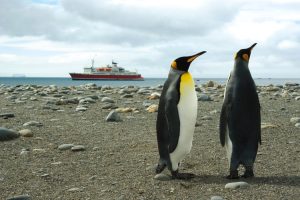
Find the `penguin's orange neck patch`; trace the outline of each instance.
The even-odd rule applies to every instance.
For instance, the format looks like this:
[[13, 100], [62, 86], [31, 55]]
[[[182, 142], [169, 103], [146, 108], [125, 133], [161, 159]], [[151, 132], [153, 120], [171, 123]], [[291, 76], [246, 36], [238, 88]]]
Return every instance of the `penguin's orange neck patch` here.
[[243, 60], [248, 61], [249, 61], [249, 55], [247, 54], [243, 54], [243, 56], [242, 54]]
[[177, 64], [174, 60], [171, 65], [171, 66], [173, 69], [177, 69]]

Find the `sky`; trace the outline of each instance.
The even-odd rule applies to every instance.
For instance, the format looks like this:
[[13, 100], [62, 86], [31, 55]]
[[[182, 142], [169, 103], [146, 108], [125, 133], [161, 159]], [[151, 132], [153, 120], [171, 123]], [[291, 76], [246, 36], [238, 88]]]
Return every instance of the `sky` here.
[[254, 78], [300, 78], [300, 0], [230, 0], [226, 1], [208, 0], [76, 0], [0, 0], [0, 76], [11, 76], [15, 74], [24, 74], [29, 77], [68, 77], [70, 72], [83, 72], [83, 68], [91, 65], [91, 59], [95, 58], [95, 67], [110, 64], [113, 60], [132, 72], [136, 70], [145, 77], [167, 77], [171, 62], [179, 57], [192, 55], [201, 51], [208, 51], [199, 57], [191, 64], [190, 71], [195, 78], [226, 78], [232, 69], [234, 62], [234, 54], [240, 49], [249, 47], [254, 43], [258, 43], [252, 52], [249, 64], [249, 68]]

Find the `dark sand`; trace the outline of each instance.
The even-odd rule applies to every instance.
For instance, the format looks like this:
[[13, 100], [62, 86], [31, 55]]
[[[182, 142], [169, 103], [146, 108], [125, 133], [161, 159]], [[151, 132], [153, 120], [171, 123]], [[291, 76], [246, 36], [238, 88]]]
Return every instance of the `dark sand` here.
[[[0, 142], [0, 200], [19, 195], [27, 194], [33, 199], [165, 199], [209, 199], [213, 196], [220, 196], [227, 200], [232, 199], [300, 199], [300, 129], [290, 122], [291, 117], [300, 117], [300, 101], [292, 97], [275, 97], [273, 91], [260, 95], [262, 122], [270, 123], [271, 127], [262, 129], [262, 141], [255, 165], [255, 177], [251, 179], [228, 180], [224, 178], [228, 173], [228, 166], [225, 149], [220, 146], [218, 131], [219, 113], [222, 102], [222, 89], [207, 92], [213, 96], [214, 101], [199, 101], [198, 108], [198, 125], [195, 130], [194, 140], [192, 150], [180, 167], [180, 171], [196, 173], [197, 177], [189, 181], [175, 180], [163, 181], [155, 180], [154, 168], [158, 160], [155, 124], [157, 113], [148, 113], [142, 103], [150, 95], [143, 95], [133, 92], [133, 98], [120, 98], [119, 89], [114, 89], [110, 92], [98, 90], [83, 90], [84, 94], [61, 94], [66, 97], [73, 97], [104, 94], [115, 100], [118, 107], [138, 108], [139, 113], [120, 113], [123, 122], [106, 122], [105, 118], [111, 110], [100, 109], [103, 105], [101, 98], [94, 103], [89, 104], [86, 112], [75, 112], [76, 104], [53, 105], [65, 111], [55, 111], [43, 108], [44, 103], [43, 96], [29, 94], [25, 91], [8, 90], [2, 88], [0, 94], [0, 113], [12, 112], [16, 117], [7, 119], [0, 118], [0, 126], [16, 130], [29, 128], [33, 131], [34, 137], [21, 137], [14, 140]], [[85, 151], [73, 152], [69, 150], [62, 151], [58, 149], [59, 145], [69, 143], [85, 146]], [[251, 186], [246, 189], [225, 189], [225, 184], [236, 181], [247, 181]], [[24, 127], [23, 123], [34, 120], [42, 123], [43, 127]], [[17, 103], [6, 98], [15, 91], [18, 100], [23, 97], [25, 102]], [[202, 116], [210, 116], [212, 120], [202, 120]], [[22, 149], [28, 149], [29, 153], [21, 155]], [[47, 96], [52, 96], [60, 92], [49, 92]], [[157, 105], [159, 100], [147, 100]], [[37, 101], [28, 100], [32, 97], [37, 97]], [[164, 174], [169, 174], [169, 170], [165, 170]]]

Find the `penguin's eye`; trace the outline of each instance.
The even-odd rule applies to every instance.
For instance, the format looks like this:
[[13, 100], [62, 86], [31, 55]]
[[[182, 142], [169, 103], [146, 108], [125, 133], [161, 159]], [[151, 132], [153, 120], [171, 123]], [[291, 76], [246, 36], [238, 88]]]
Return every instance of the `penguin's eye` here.
[[177, 69], [177, 64], [174, 60], [171, 65], [173, 67], [171, 68]]
[[242, 56], [245, 61], [249, 61], [249, 55], [247, 54], [243, 54]]

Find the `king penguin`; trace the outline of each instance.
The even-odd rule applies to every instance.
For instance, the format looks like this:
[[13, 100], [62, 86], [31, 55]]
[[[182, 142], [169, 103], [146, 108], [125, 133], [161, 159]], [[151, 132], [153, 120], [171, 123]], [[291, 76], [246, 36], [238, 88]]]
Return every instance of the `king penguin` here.
[[157, 131], [157, 139], [160, 158], [156, 170], [157, 174], [162, 172], [165, 169], [166, 165], [171, 172], [173, 178], [178, 179], [189, 179], [194, 177], [194, 174], [186, 173], [179, 173], [178, 168], [180, 163], [190, 151], [192, 146], [193, 137], [197, 115], [197, 97], [195, 89], [195, 84], [191, 74], [188, 72], [191, 62], [201, 55], [207, 52], [203, 51], [191, 56], [182, 57], [178, 58], [172, 62], [170, 71], [167, 79], [164, 84], [159, 103], [156, 127]]
[[235, 61], [233, 69], [229, 77], [225, 88], [223, 105], [221, 110], [220, 119], [220, 141], [222, 146], [225, 146], [230, 167], [230, 174], [226, 177], [229, 179], [234, 179], [239, 178], [238, 173], [238, 168], [241, 163], [245, 167], [245, 171], [242, 177], [246, 178], [254, 176], [253, 169], [259, 142], [261, 145], [261, 128], [260, 105], [255, 83], [254, 82], [248, 67], [250, 55], [252, 50], [256, 44], [255, 42], [251, 47], [239, 50], [234, 57]]

